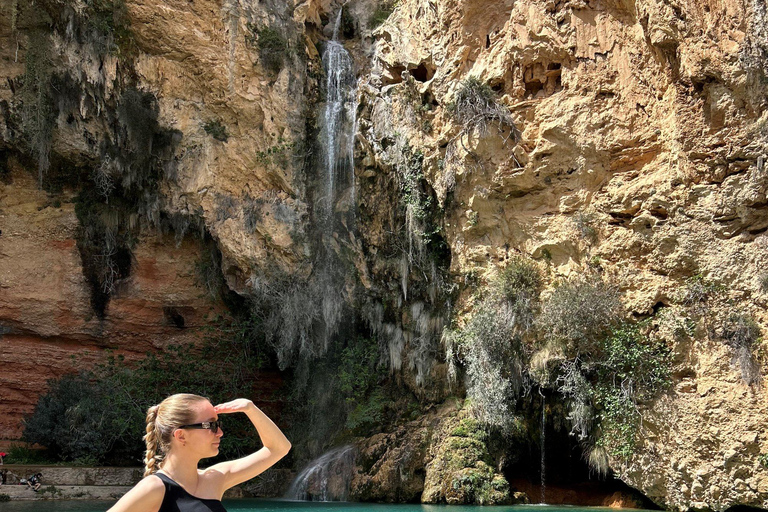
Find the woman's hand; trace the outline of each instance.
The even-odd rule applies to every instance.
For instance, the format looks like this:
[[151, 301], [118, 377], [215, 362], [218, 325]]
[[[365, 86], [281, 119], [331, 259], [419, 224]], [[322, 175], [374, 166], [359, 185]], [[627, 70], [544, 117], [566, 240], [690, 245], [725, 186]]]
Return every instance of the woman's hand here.
[[214, 410], [215, 410], [217, 414], [225, 414], [237, 412], [246, 412], [255, 409], [256, 407], [251, 400], [241, 398], [228, 402], [220, 404], [214, 406]]

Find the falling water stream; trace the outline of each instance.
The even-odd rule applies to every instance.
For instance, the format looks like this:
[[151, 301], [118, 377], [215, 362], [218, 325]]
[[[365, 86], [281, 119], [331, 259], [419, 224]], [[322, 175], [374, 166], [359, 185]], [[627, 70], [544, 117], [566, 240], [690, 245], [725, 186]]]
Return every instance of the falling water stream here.
[[[340, 8], [335, 24], [332, 40], [327, 42], [322, 58], [326, 79], [326, 102], [321, 124], [321, 145], [324, 152], [325, 188], [322, 200], [322, 210], [326, 220], [332, 219], [335, 205], [341, 193], [348, 193], [348, 205], [354, 205], [355, 194], [354, 179], [354, 136], [356, 125], [356, 81], [351, 56], [338, 40], [342, 12]], [[328, 227], [332, 229], [334, 223], [329, 223]]]
[[321, 309], [325, 328], [322, 337], [322, 354], [330, 346], [342, 320], [343, 300], [343, 290], [345, 267], [341, 261], [338, 248], [342, 234], [341, 226], [353, 231], [355, 214], [354, 145], [357, 101], [356, 80], [351, 56], [338, 40], [342, 10], [338, 11], [333, 32], [333, 40], [327, 41], [322, 56], [323, 65], [326, 76], [326, 92], [325, 103], [319, 115], [320, 130], [318, 144], [324, 157], [316, 163], [319, 179], [316, 190], [315, 220], [318, 231], [323, 237], [323, 243], [315, 261], [316, 278], [323, 290]]
[[355, 452], [353, 445], [346, 445], [330, 450], [308, 464], [293, 481], [285, 495], [286, 499], [318, 501], [346, 501], [354, 469]]

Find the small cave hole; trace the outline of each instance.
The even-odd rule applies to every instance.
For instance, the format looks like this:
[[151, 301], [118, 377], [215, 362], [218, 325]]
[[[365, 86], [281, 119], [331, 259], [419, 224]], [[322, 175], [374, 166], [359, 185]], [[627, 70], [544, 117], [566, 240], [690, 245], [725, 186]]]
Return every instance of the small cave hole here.
[[169, 324], [171, 324], [180, 329], [183, 329], [185, 326], [185, 320], [179, 311], [175, 307], [171, 306], [163, 306], [163, 313], [166, 320]]
[[486, 35], [486, 39], [485, 48], [488, 49], [489, 49], [491, 45], [490, 34], [488, 34]]
[[505, 91], [506, 87], [506, 84], [504, 80], [498, 80], [490, 83], [490, 85], [491, 89], [497, 93], [501, 94]]
[[538, 80], [532, 80], [525, 83], [525, 93], [526, 97], [536, 97], [539, 91], [543, 90], [543, 84]]
[[652, 307], [653, 314], [656, 315], [662, 308], [667, 307], [667, 304], [666, 304], [661, 301], [656, 302]]
[[418, 81], [423, 83], [429, 81], [434, 75], [435, 70], [431, 67], [428, 67], [425, 63], [421, 62], [416, 68], [409, 71], [413, 78]]

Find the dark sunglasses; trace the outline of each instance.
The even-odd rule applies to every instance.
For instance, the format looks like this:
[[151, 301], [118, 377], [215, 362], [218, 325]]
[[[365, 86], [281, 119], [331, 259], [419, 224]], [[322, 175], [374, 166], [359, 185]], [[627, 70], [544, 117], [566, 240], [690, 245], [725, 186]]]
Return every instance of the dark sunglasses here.
[[211, 430], [214, 434], [218, 432], [222, 425], [222, 420], [215, 420], [213, 421], [208, 421], [200, 423], [179, 426], [178, 428], [206, 429]]

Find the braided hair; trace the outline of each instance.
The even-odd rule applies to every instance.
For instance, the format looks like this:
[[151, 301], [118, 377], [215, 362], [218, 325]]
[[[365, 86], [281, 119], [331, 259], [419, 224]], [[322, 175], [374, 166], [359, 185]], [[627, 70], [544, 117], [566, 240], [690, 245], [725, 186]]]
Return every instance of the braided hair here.
[[161, 468], [163, 462], [171, 447], [171, 441], [174, 431], [178, 426], [194, 422], [195, 411], [191, 407], [195, 404], [209, 399], [198, 395], [183, 393], [169, 396], [160, 403], [148, 408], [146, 418], [146, 434], [142, 437], [146, 445], [146, 450], [144, 460], [145, 467], [144, 476], [149, 476]]

